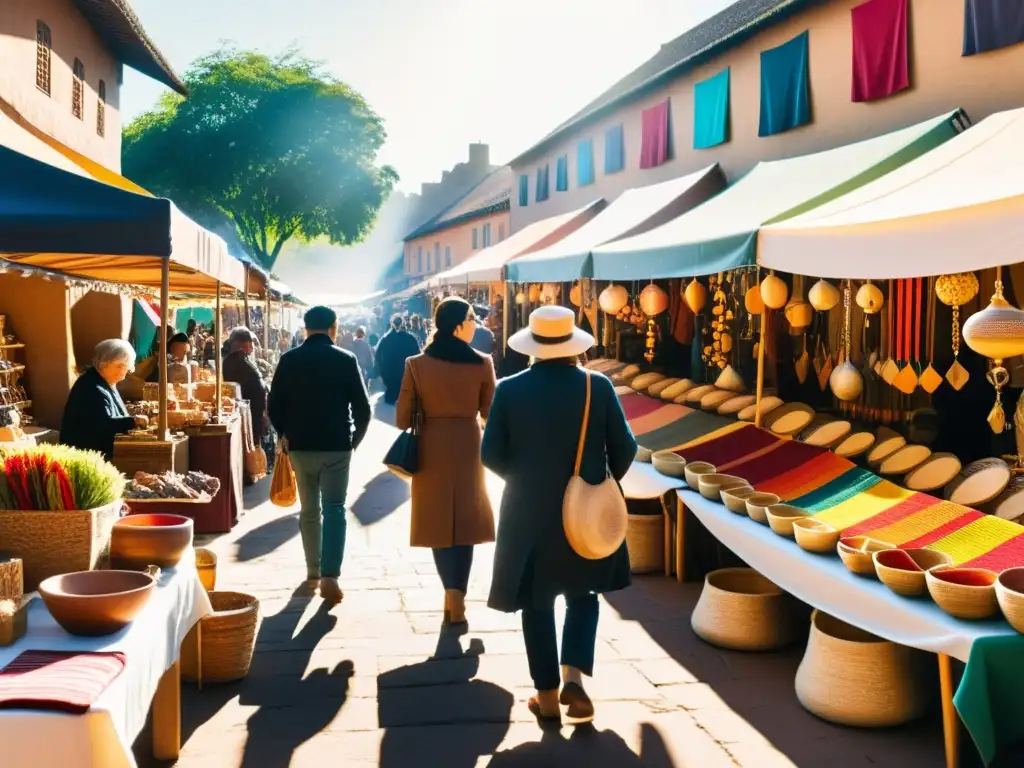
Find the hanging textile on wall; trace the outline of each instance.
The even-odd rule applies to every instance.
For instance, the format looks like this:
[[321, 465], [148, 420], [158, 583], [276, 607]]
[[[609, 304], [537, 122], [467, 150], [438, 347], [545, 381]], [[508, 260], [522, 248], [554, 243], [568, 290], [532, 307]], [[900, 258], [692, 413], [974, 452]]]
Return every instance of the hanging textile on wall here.
[[853, 59], [851, 97], [853, 102], [864, 102], [884, 98], [909, 87], [908, 43], [908, 0], [870, 0], [851, 9], [852, 25]]
[[787, 131], [810, 122], [811, 114], [809, 91], [809, 58], [808, 31], [804, 32], [778, 47], [761, 52], [761, 84], [759, 136], [763, 137]]
[[586, 139], [580, 141], [577, 148], [577, 185], [582, 187], [594, 183], [594, 166], [593, 139]]
[[526, 173], [519, 176], [519, 206], [524, 207], [528, 205], [529, 176]]
[[536, 189], [535, 198], [536, 202], [541, 202], [549, 199], [549, 165], [538, 167], [537, 172]]
[[556, 191], [568, 191], [568, 155], [563, 155], [557, 158], [556, 171]]
[[728, 128], [730, 81], [730, 69], [727, 68], [717, 74], [696, 84], [694, 90], [694, 135], [693, 148], [698, 149], [706, 149], [722, 144], [728, 140]]
[[621, 171], [625, 168], [624, 129], [622, 124], [618, 124], [608, 129], [605, 135], [605, 173], [609, 174]]
[[641, 169], [649, 169], [660, 165], [667, 161], [669, 156], [669, 130], [670, 100], [666, 100], [648, 109], [642, 111], [641, 151], [640, 164]]
[[965, 15], [962, 56], [967, 56], [994, 50], [1016, 44], [1024, 41], [1024, 4], [1017, 0], [965, 0]]

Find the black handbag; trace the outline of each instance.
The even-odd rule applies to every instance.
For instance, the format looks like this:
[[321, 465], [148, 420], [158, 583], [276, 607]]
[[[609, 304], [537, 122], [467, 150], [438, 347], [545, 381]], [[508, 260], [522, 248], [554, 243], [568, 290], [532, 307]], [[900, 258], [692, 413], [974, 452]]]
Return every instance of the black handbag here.
[[384, 459], [384, 463], [390, 471], [401, 477], [409, 479], [419, 470], [419, 435], [422, 424], [422, 415], [418, 384], [413, 367], [410, 365], [408, 369], [412, 377], [414, 392], [414, 412], [410, 429], [401, 433], [389, 449]]

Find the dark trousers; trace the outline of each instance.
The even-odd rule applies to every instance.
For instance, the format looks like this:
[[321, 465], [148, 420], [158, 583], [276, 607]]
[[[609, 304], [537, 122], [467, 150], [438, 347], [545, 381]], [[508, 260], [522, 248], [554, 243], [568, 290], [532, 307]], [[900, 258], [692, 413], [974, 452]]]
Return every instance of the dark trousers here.
[[467, 591], [468, 584], [473, 558], [474, 548], [470, 545], [459, 545], [445, 548], [436, 548], [432, 550], [437, 571], [446, 590], [450, 589], [459, 590], [463, 592]]
[[[553, 601], [551, 607], [539, 608], [525, 608], [522, 612], [522, 623], [530, 671], [536, 690], [550, 690], [559, 688], [561, 680]], [[578, 668], [584, 675], [591, 676], [593, 672], [596, 636], [599, 612], [599, 602], [596, 594], [566, 598], [567, 607], [563, 628], [561, 656], [561, 664]]]

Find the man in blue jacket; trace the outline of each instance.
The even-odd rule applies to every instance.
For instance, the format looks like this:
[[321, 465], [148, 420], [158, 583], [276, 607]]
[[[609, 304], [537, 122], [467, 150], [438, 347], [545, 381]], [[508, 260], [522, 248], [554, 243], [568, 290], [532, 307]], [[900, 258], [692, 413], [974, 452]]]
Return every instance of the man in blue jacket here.
[[317, 306], [307, 311], [304, 317], [306, 338], [302, 345], [283, 354], [275, 373], [269, 399], [269, 417], [290, 457], [295, 473], [301, 507], [300, 527], [309, 584], [313, 586], [318, 581], [321, 596], [329, 603], [340, 603], [344, 595], [338, 583], [346, 539], [346, 499], [352, 453], [365, 437], [372, 413], [364, 383], [354, 354], [335, 346], [337, 315], [329, 307]]

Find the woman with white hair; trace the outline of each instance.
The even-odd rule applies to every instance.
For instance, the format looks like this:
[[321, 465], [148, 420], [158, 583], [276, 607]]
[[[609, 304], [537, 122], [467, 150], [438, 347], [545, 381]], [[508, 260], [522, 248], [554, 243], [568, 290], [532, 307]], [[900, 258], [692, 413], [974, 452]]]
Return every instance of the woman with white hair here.
[[62, 443], [75, 448], [98, 451], [108, 460], [112, 458], [115, 435], [129, 431], [136, 426], [136, 420], [130, 416], [116, 387], [134, 368], [136, 354], [129, 343], [120, 339], [111, 339], [100, 342], [94, 349], [93, 365], [82, 374], [71, 389], [62, 418], [60, 437]]

